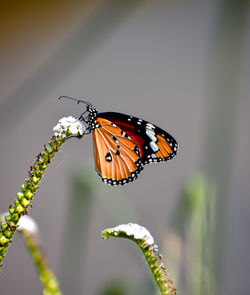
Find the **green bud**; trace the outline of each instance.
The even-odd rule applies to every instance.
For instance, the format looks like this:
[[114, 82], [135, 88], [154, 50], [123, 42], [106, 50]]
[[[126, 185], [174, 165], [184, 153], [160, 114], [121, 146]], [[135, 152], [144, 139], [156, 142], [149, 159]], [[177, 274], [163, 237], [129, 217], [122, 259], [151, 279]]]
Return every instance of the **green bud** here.
[[33, 189], [33, 187], [31, 181], [29, 180], [26, 184], [26, 190], [27, 188], [31, 190]]
[[[4, 247], [0, 247], [0, 255], [3, 255], [5, 254], [6, 250], [6, 248]], [[0, 257], [1, 257], [2, 256], [0, 256]]]
[[1, 224], [1, 228], [3, 232], [5, 230], [9, 227], [8, 226], [6, 222], [2, 222]]
[[24, 196], [24, 194], [19, 192], [17, 194], [19, 202], [20, 201], [21, 201]]
[[42, 170], [45, 170], [47, 167], [47, 165], [45, 164], [42, 165]]
[[33, 183], [36, 184], [40, 181], [40, 178], [39, 178], [35, 176], [33, 176], [32, 179]]
[[23, 194], [25, 192], [26, 188], [26, 187], [23, 183], [21, 187]]
[[21, 203], [17, 200], [15, 200], [14, 204], [15, 202], [15, 207], [19, 205]]
[[30, 201], [28, 200], [29, 199], [23, 198], [21, 202], [21, 203], [24, 207], [28, 207], [30, 205]]
[[43, 171], [36, 170], [35, 172], [35, 176], [39, 178], [41, 178], [41, 177], [43, 173]]
[[[16, 210], [15, 211], [19, 214], [21, 214], [25, 212], [25, 208], [20, 204], [15, 207]], [[13, 219], [13, 215], [12, 218], [13, 222], [14, 220]]]
[[[12, 219], [12, 215], [9, 215], [5, 216], [5, 218], [6, 222], [10, 222]], [[13, 214], [12, 212], [11, 214]], [[12, 209], [12, 208], [11, 207], [11, 209]], [[13, 209], [14, 209], [14, 208], [13, 207]]]
[[12, 214], [15, 212], [15, 208], [11, 207], [9, 209], [9, 213]]
[[35, 192], [37, 188], [34, 184], [32, 186], [30, 183], [28, 190], [26, 191], [30, 190], [31, 192]]
[[39, 171], [41, 172], [45, 169], [43, 169], [43, 165], [38, 164], [38, 166], [37, 166]]
[[45, 150], [48, 154], [52, 153], [52, 149], [46, 146], [45, 149]]
[[44, 160], [41, 158], [39, 158], [38, 161], [39, 164], [43, 164]]
[[23, 197], [23, 193], [19, 192], [17, 194], [18, 198], [21, 197]]
[[7, 238], [11, 238], [13, 234], [10, 230], [5, 230], [4, 233]]
[[32, 190], [27, 190], [24, 195], [25, 197], [25, 198], [29, 199], [29, 200], [33, 198], [34, 194], [30, 191]]
[[4, 236], [0, 236], [0, 245], [4, 246], [8, 244], [10, 241], [9, 239]]
[[43, 153], [45, 154], [41, 154], [41, 157], [47, 162], [49, 159], [48, 153]]
[[39, 187], [36, 185], [35, 184], [32, 188], [32, 192], [36, 192], [36, 191]]
[[[20, 218], [19, 215], [21, 213], [17, 214], [19, 213], [14, 213], [12, 216], [11, 220], [15, 223], [18, 222], [19, 218]], [[18, 205], [18, 207], [23, 207], [20, 205]], [[19, 209], [20, 211], [20, 208]]]

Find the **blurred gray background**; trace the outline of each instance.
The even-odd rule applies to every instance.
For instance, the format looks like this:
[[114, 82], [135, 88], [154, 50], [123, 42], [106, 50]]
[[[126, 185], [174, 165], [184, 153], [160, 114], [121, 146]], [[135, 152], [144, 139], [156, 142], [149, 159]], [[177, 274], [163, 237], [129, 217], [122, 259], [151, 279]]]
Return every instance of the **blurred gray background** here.
[[[116, 111], [143, 118], [170, 132], [179, 141], [180, 149], [178, 155], [166, 164], [152, 165], [146, 168], [134, 183], [121, 187], [111, 187], [103, 183], [94, 170], [91, 135], [80, 140], [73, 139], [64, 144], [46, 172], [30, 212], [39, 224], [42, 248], [52, 269], [57, 273], [64, 294], [156, 294], [149, 270], [139, 250], [129, 241], [112, 239], [108, 241], [101, 240], [101, 230], [122, 223], [137, 222], [148, 228], [157, 242], [180, 294], [250, 294], [250, 234], [250, 200], [249, 113], [250, 107], [249, 90], [250, 25], [248, 1], [230, 0], [203, 0], [105, 1], [27, 1], [0, 1], [0, 36], [1, 40], [0, 63], [1, 86], [0, 105], [0, 163], [1, 211], [5, 212], [12, 203], [37, 155], [53, 134], [52, 129], [60, 118], [69, 115], [78, 116], [86, 109], [70, 101], [57, 101], [58, 96], [66, 95], [91, 101], [99, 111]], [[40, 283], [22, 238], [16, 234], [6, 256], [0, 279], [1, 294], [41, 294]], [[196, 201], [191, 210], [186, 203], [191, 194]], [[201, 203], [200, 190], [205, 197]], [[191, 256], [192, 249], [198, 249]]]

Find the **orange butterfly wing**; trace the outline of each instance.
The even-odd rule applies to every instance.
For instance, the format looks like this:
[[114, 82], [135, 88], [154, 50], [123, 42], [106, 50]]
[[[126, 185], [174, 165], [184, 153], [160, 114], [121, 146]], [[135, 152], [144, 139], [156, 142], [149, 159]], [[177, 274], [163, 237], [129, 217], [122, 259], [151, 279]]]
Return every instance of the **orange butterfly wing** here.
[[110, 120], [125, 132], [132, 140], [138, 147], [140, 152], [141, 160], [143, 166], [152, 163], [161, 162], [166, 161], [172, 159], [176, 155], [178, 148], [178, 144], [174, 138], [170, 134], [164, 130], [142, 119], [127, 115], [119, 113], [113, 112], [106, 112], [98, 114], [102, 119], [106, 119]]
[[96, 122], [99, 126], [92, 131], [94, 151], [95, 167], [98, 173], [102, 178], [103, 181], [112, 185], [123, 184], [130, 182], [137, 178], [137, 174], [143, 169], [143, 164], [142, 166], [140, 152], [137, 146], [131, 138], [121, 129], [110, 121], [106, 119], [101, 118], [97, 118]]

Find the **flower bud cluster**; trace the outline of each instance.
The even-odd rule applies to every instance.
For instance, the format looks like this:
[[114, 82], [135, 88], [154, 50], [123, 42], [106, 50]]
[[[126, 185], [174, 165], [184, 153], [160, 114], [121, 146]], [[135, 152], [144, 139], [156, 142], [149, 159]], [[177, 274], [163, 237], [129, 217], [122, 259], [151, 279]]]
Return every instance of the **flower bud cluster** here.
[[59, 120], [58, 124], [53, 128], [54, 134], [57, 137], [61, 137], [59, 136], [65, 137], [70, 136], [68, 135], [77, 136], [83, 136], [83, 135], [85, 131], [85, 127], [81, 121], [71, 116], [67, 116], [69, 117], [65, 117]]
[[148, 230], [144, 227], [134, 223], [130, 223], [128, 224], [124, 224], [116, 226], [117, 227], [107, 229], [102, 232], [103, 239], [107, 240], [110, 236], [130, 239], [135, 242], [139, 246], [143, 253], [153, 274], [154, 278], [160, 289], [162, 294], [167, 295], [176, 295], [177, 289], [173, 285], [172, 281], [169, 277], [166, 268], [162, 262], [160, 262], [163, 258], [161, 254], [158, 254], [158, 248], [154, 241], [153, 237]]

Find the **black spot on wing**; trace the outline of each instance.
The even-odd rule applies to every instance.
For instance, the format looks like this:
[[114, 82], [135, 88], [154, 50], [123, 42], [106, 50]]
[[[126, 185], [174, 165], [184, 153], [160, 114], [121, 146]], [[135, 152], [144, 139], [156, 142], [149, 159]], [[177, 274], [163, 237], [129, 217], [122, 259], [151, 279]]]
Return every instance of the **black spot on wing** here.
[[112, 156], [110, 152], [107, 152], [106, 156], [105, 157], [106, 161], [108, 162], [112, 162]]

